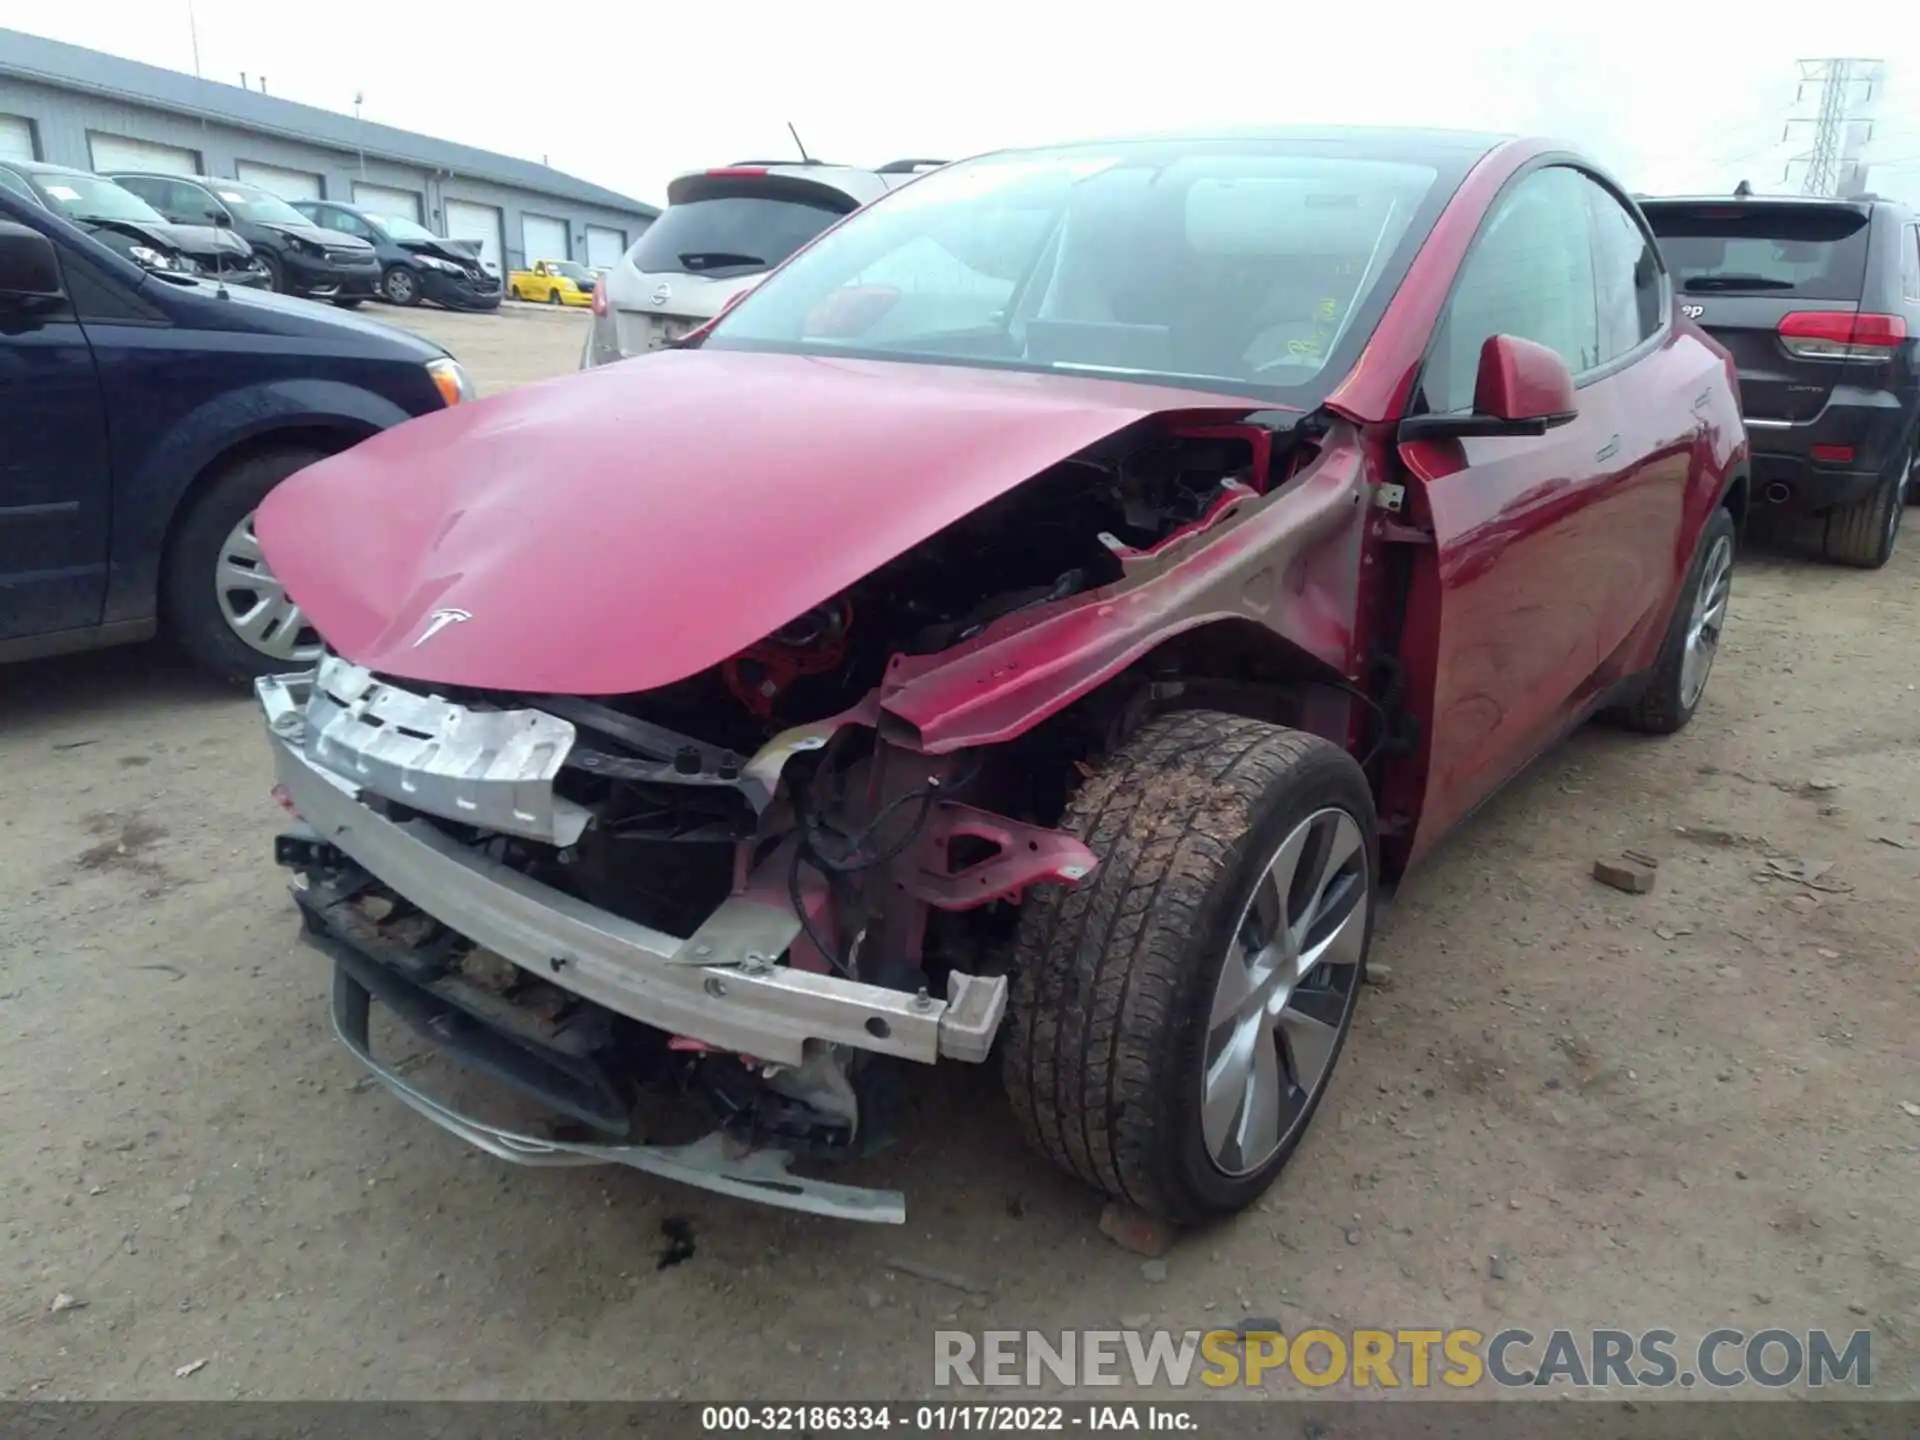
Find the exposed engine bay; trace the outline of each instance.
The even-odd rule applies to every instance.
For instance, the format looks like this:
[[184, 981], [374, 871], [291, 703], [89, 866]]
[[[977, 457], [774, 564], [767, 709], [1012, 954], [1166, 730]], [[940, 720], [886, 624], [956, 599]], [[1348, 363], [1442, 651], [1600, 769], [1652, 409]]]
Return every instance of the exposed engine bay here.
[[[277, 734], [305, 725], [307, 755], [359, 779], [362, 806], [494, 875], [505, 872], [640, 928], [676, 961], [694, 958], [739, 915], [780, 916], [785, 942], [743, 952], [747, 975], [805, 974], [889, 993], [904, 1010], [941, 1018], [1004, 1005], [1008, 940], [1025, 889], [1084, 877], [1098, 857], [1053, 827], [1081, 764], [1112, 738], [1113, 702], [1075, 706], [1010, 745], [933, 756], [885, 733], [874, 698], [899, 657], [937, 656], [1107, 585], [1284, 482], [1309, 449], [1285, 423], [1133, 426], [1033, 477], [719, 664], [659, 690], [614, 697], [523, 695], [386, 681], [335, 662], [322, 666], [302, 722], [274, 720]], [[482, 1025], [511, 1053], [483, 1067], [612, 1143], [634, 1141], [645, 1087], [695, 1098], [739, 1155], [770, 1145], [801, 1158], [864, 1153], [887, 1139], [900, 1088], [897, 1021], [870, 1013], [846, 1044], [816, 1038], [781, 1060], [653, 1024], [598, 1000], [555, 943], [547, 972], [460, 929], [443, 913], [316, 833], [283, 846], [282, 860], [303, 874], [307, 929], [373, 997], [445, 1035]], [[450, 771], [451, 736], [506, 726], [475, 766], [544, 754], [556, 723], [571, 737], [540, 789], [528, 759], [505, 825], [467, 823], [490, 804], [458, 798], [477, 770]], [[367, 756], [408, 754], [393, 784]], [[712, 972], [704, 996], [718, 1000], [728, 984]], [[993, 1008], [978, 1049], [982, 1060], [1000, 1009]], [[421, 771], [446, 776], [444, 795]]]

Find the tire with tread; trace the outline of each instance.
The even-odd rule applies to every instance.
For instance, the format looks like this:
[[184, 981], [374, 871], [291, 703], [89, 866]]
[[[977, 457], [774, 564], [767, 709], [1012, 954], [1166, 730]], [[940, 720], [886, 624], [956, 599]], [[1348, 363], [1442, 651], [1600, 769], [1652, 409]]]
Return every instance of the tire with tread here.
[[397, 264], [388, 266], [381, 277], [380, 286], [382, 297], [392, 304], [404, 307], [417, 306], [421, 298], [419, 281], [405, 267]]
[[1889, 476], [1875, 492], [1851, 505], [1831, 510], [1822, 518], [1821, 552], [1828, 561], [1864, 569], [1884, 568], [1894, 553], [1900, 521], [1907, 497], [1907, 479], [1905, 470]]
[[1687, 633], [1707, 560], [1718, 538], [1737, 541], [1733, 518], [1725, 508], [1716, 508], [1704, 526], [1687, 581], [1677, 599], [1669, 629], [1647, 688], [1636, 703], [1613, 712], [1608, 716], [1627, 728], [1647, 734], [1666, 735], [1676, 733], [1688, 724], [1705, 694], [1705, 688], [1688, 706], [1683, 695], [1682, 678]]
[[255, 651], [236, 635], [219, 608], [214, 579], [223, 546], [237, 524], [255, 510], [281, 480], [324, 457], [325, 452], [303, 446], [258, 452], [229, 465], [207, 484], [177, 524], [164, 557], [161, 593], [162, 623], [166, 632], [199, 666], [228, 683], [246, 687], [257, 677], [287, 669], [287, 664]]
[[[1024, 1138], [1040, 1153], [1096, 1190], [1183, 1225], [1244, 1209], [1271, 1185], [1305, 1131], [1326, 1084], [1310, 1097], [1297, 1129], [1265, 1165], [1236, 1179], [1214, 1165], [1200, 1131], [1201, 1076], [1212, 995], [1248, 899], [1280, 841], [1316, 810], [1335, 805], [1351, 813], [1366, 843], [1370, 942], [1378, 847], [1370, 787], [1359, 765], [1343, 749], [1318, 737], [1244, 717], [1194, 709], [1152, 720], [1120, 747], [1073, 797], [1061, 825], [1096, 851], [1100, 866], [1079, 886], [1036, 888], [1024, 901], [1014, 949], [1016, 972], [1002, 1061], [1002, 1082]], [[1340, 1023], [1331, 1076], [1361, 988], [1357, 969]]]

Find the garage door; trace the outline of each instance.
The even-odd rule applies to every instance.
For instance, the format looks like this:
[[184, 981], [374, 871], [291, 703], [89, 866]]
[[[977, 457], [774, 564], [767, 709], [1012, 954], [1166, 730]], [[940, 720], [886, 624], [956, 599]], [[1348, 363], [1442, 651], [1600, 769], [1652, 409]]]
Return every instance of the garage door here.
[[421, 201], [419, 193], [403, 189], [354, 182], [352, 190], [354, 204], [374, 214], [418, 222], [422, 220]]
[[448, 238], [479, 241], [481, 262], [489, 272], [499, 276], [504, 248], [501, 211], [495, 207], [451, 200], [444, 205]]
[[0, 115], [0, 157], [29, 161], [36, 160], [32, 123], [21, 116]]
[[236, 179], [260, 187], [289, 201], [304, 200], [319, 200], [324, 198], [322, 179], [316, 174], [239, 160], [236, 165]]
[[89, 143], [93, 170], [104, 172], [125, 170], [184, 175], [200, 174], [199, 156], [191, 150], [103, 134], [90, 134]]
[[567, 223], [543, 215], [523, 214], [523, 242], [525, 249], [525, 261], [529, 265], [541, 260], [565, 260], [571, 258]]
[[627, 244], [624, 232], [616, 229], [589, 225], [586, 229], [587, 251], [587, 264], [593, 268], [610, 267], [616, 264], [624, 253]]

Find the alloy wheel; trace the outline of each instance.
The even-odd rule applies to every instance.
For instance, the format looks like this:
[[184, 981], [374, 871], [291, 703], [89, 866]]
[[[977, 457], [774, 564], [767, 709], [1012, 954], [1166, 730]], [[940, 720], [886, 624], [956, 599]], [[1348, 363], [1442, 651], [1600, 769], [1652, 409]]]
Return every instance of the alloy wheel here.
[[1251, 1174], [1270, 1161], [1299, 1131], [1330, 1074], [1361, 967], [1369, 914], [1369, 861], [1360, 826], [1345, 810], [1325, 807], [1303, 821], [1279, 844], [1249, 899], [1216, 983], [1204, 1053], [1201, 1102], [1203, 1140], [1214, 1165], [1230, 1177]]
[[216, 566], [215, 587], [220, 613], [234, 633], [254, 651], [277, 660], [306, 663], [317, 659], [322, 646], [318, 636], [307, 623], [300, 607], [289, 597], [263, 556], [250, 513], [233, 528], [222, 546]]
[[1716, 540], [1703, 566], [1689, 619], [1681, 671], [1681, 698], [1683, 706], [1690, 710], [1703, 694], [1718, 648], [1729, 604], [1733, 561], [1733, 541], [1724, 535]]

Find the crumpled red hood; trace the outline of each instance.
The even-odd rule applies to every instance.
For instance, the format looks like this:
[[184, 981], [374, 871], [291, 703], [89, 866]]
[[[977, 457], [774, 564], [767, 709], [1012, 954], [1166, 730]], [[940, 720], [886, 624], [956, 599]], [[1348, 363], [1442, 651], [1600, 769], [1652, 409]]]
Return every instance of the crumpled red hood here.
[[1098, 439], [1155, 412], [1253, 408], [1257, 404], [1127, 383], [989, 370], [736, 352], [682, 351], [630, 360], [411, 421], [295, 475], [270, 494], [255, 522], [268, 562], [329, 644], [351, 661], [388, 674], [446, 684], [547, 693], [617, 694], [667, 685], [726, 659], [954, 521]]

